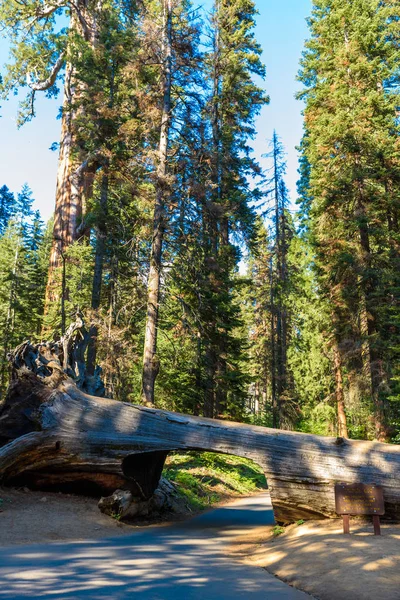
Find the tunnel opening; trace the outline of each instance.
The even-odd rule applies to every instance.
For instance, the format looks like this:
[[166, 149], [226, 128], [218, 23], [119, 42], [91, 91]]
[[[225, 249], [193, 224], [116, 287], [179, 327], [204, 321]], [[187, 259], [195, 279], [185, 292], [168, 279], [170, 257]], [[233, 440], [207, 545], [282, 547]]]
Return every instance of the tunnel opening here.
[[194, 511], [200, 511], [225, 502], [229, 502], [244, 497], [254, 496], [267, 493], [268, 485], [262, 467], [250, 459], [241, 457], [237, 455], [214, 452], [194, 450], [187, 451], [176, 451], [168, 453], [162, 475], [177, 486], [180, 494], [186, 498], [190, 508]]
[[274, 523], [274, 517], [266, 479], [263, 468], [250, 459], [232, 454], [192, 448], [188, 450], [162, 450], [131, 454], [122, 460], [122, 472], [128, 481], [123, 489], [131, 492], [131, 496], [126, 496], [126, 492], [119, 490], [107, 498], [102, 499], [101, 511], [114, 515], [118, 514], [124, 521], [144, 525], [149, 525], [165, 521], [187, 520], [195, 516], [199, 518], [211, 508], [215, 508], [228, 527], [247, 519], [247, 525], [270, 525]]

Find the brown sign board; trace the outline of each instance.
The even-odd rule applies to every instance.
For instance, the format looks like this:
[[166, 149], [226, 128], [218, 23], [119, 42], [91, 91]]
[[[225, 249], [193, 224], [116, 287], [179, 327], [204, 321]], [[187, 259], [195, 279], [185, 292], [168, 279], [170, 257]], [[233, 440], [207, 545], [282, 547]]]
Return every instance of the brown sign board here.
[[356, 483], [357, 484], [336, 483], [335, 488], [336, 514], [340, 515], [348, 515], [359, 516], [364, 515], [383, 516], [385, 513], [383, 491], [381, 487], [376, 485]]

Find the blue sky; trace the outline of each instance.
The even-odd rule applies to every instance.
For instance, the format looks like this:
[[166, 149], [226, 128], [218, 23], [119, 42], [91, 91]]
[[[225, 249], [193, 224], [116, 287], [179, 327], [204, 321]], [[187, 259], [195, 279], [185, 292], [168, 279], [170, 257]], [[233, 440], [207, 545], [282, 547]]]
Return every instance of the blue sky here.
[[[295, 79], [304, 42], [308, 34], [305, 20], [311, 11], [311, 0], [257, 0], [257, 6], [260, 13], [257, 26], [257, 38], [263, 48], [263, 60], [267, 67], [267, 76], [264, 86], [271, 98], [271, 104], [264, 108], [258, 120], [257, 127], [258, 134], [253, 146], [257, 157], [263, 162], [261, 155], [267, 151], [267, 140], [271, 138], [273, 130], [277, 130], [287, 150], [288, 170], [287, 181], [293, 201], [296, 196], [295, 186], [297, 178], [297, 155], [295, 147], [299, 143], [302, 133], [301, 103], [295, 100], [294, 95], [299, 86]], [[60, 121], [56, 119], [61, 99], [51, 101], [41, 97], [37, 104], [37, 117], [18, 131], [15, 123], [17, 99], [13, 98], [2, 104], [0, 111], [0, 186], [5, 184], [13, 191], [18, 191], [26, 181], [33, 191], [37, 206], [46, 220], [51, 214], [54, 207], [54, 198], [57, 164], [57, 153], [49, 150], [52, 143], [59, 140]], [[6, 61], [8, 52], [7, 43], [0, 39], [0, 66]], [[205, 0], [204, 5], [208, 6], [211, 0]]]

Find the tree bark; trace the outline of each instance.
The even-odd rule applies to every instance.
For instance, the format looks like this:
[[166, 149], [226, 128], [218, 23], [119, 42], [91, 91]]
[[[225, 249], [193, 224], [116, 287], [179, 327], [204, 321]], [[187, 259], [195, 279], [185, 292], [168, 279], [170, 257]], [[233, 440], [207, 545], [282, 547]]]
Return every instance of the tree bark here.
[[377, 440], [385, 441], [389, 438], [384, 402], [381, 396], [381, 387], [384, 379], [382, 361], [374, 345], [374, 338], [377, 337], [375, 308], [372, 299], [375, 291], [375, 287], [371, 272], [371, 251], [367, 210], [364, 204], [363, 195], [363, 185], [360, 181], [359, 188], [359, 196], [357, 208], [357, 217], [359, 221], [359, 230], [362, 267], [366, 273], [360, 295], [360, 331], [362, 338], [362, 355], [364, 368], [370, 384], [372, 400], [374, 405], [375, 435]]
[[[57, 302], [60, 296], [59, 286], [57, 280], [57, 273], [59, 268], [63, 263], [66, 250], [76, 238], [76, 233], [74, 225], [70, 220], [71, 175], [72, 151], [73, 147], [72, 124], [73, 116], [71, 107], [73, 84], [73, 67], [69, 62], [66, 67], [64, 91], [59, 159], [58, 164], [54, 218], [52, 246], [51, 247], [45, 303], [45, 316], [53, 302]], [[61, 300], [65, 302], [65, 290], [61, 290]]]
[[[100, 200], [100, 213], [96, 227], [96, 246], [92, 287], [92, 292], [91, 307], [97, 317], [98, 310], [100, 306], [103, 274], [103, 268], [107, 237], [107, 223], [108, 195], [109, 181], [108, 176], [103, 174], [101, 181]], [[90, 327], [90, 338], [88, 347], [87, 368], [89, 374], [94, 376], [96, 364], [97, 347], [98, 327], [96, 323]]]
[[153, 230], [148, 287], [147, 312], [144, 347], [142, 381], [142, 393], [143, 401], [151, 407], [155, 402], [154, 393], [155, 383], [159, 370], [159, 360], [157, 356], [157, 344], [160, 288], [162, 261], [162, 252], [165, 224], [165, 209], [169, 192], [167, 180], [169, 134], [171, 118], [172, 57], [172, 0], [163, 0], [164, 14], [163, 48], [162, 53], [164, 90], [162, 111], [156, 186], [156, 197], [153, 221]]
[[[192, 450], [217, 452], [250, 458], [262, 467], [268, 480], [275, 516], [278, 521], [288, 522], [303, 518], [335, 517], [334, 486], [337, 481], [375, 483], [383, 486], [387, 517], [400, 519], [400, 446], [386, 444], [322, 437], [189, 416], [87, 395], [79, 387], [83, 382], [75, 366], [81, 352], [75, 347], [82, 343], [78, 325], [74, 324], [71, 335], [60, 342], [33, 346], [26, 342], [13, 353], [13, 376], [6, 398], [0, 406], [0, 478], [4, 484], [28, 485], [36, 488], [110, 494], [117, 489], [130, 491], [135, 498], [149, 499], [157, 487], [167, 452]], [[62, 364], [74, 375], [74, 379], [66, 374]]]
[[338, 421], [338, 433], [339, 437], [348, 438], [347, 419], [345, 409], [344, 391], [343, 382], [342, 368], [340, 352], [338, 347], [336, 343], [333, 350], [334, 354], [334, 366], [336, 386], [336, 397]]
[[280, 414], [280, 398], [278, 394], [277, 377], [277, 372], [276, 365], [277, 367], [276, 336], [276, 313], [274, 287], [275, 285], [273, 277], [273, 266], [272, 257], [271, 255], [270, 266], [270, 318], [271, 340], [271, 366], [270, 370], [271, 374], [271, 394], [272, 412], [273, 428], [279, 428]]
[[[59, 156], [57, 177], [52, 245], [50, 255], [48, 276], [45, 299], [45, 315], [48, 313], [51, 305], [58, 302], [65, 303], [68, 297], [68, 286], [60, 290], [58, 279], [58, 274], [61, 267], [65, 267], [65, 256], [69, 247], [83, 235], [79, 228], [82, 221], [84, 210], [84, 201], [85, 179], [87, 171], [94, 168], [79, 155], [74, 128], [74, 123], [77, 111], [76, 107], [78, 97], [85, 90], [85, 85], [78, 81], [77, 74], [73, 65], [69, 61], [66, 66]], [[94, 8], [84, 0], [78, 0], [71, 11], [71, 20], [70, 27], [71, 31], [80, 35], [94, 47], [98, 38], [98, 21], [103, 2], [99, 0]], [[78, 166], [85, 164], [84, 169]]]

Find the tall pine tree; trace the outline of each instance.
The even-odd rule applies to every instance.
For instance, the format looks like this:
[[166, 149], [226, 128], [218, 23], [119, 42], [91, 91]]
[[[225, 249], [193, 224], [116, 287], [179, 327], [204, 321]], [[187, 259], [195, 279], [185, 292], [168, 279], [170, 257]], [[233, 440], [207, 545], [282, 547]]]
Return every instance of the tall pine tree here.
[[398, 100], [394, 85], [398, 82], [400, 9], [397, 2], [374, 0], [316, 0], [310, 21], [311, 39], [306, 45], [300, 76], [306, 90], [299, 95], [306, 100], [305, 116], [306, 132], [303, 148], [309, 167], [310, 224], [315, 242], [321, 286], [331, 308], [335, 341], [340, 357], [340, 365], [347, 372], [348, 385], [364, 404], [371, 404], [374, 412], [374, 434], [379, 440], [387, 439], [390, 432], [390, 412], [389, 397], [397, 392], [393, 369], [397, 358], [396, 344], [390, 341], [398, 335], [399, 255], [398, 251], [399, 130], [397, 115]]

